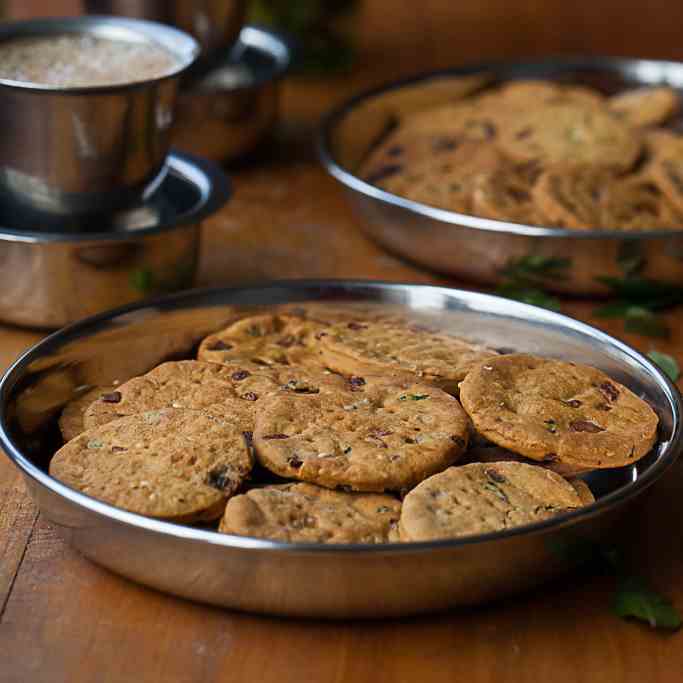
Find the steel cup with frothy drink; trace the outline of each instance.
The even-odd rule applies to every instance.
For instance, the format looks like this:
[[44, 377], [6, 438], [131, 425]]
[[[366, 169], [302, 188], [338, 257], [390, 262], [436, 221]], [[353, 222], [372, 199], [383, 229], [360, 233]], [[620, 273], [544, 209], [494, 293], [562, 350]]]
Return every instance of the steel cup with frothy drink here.
[[163, 179], [175, 109], [179, 77], [194, 62], [200, 50], [196, 40], [175, 28], [140, 20], [112, 17], [82, 17], [5, 23], [0, 28], [0, 190], [17, 206], [48, 218], [110, 212], [134, 204], [149, 195]]

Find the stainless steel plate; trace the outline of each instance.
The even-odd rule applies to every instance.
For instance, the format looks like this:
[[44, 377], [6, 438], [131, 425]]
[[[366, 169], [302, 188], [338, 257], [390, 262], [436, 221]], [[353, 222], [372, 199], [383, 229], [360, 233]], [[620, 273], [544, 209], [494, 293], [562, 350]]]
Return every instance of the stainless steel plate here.
[[[589, 85], [607, 94], [642, 85], [668, 84], [683, 93], [683, 64], [676, 62], [607, 58], [576, 58], [514, 63], [482, 64], [428, 74], [391, 84], [360, 95], [331, 113], [324, 121], [319, 141], [320, 156], [329, 173], [342, 183], [369, 236], [388, 249], [421, 265], [483, 284], [495, 284], [501, 281], [503, 271], [530, 258], [560, 260], [566, 267], [548, 277], [543, 286], [554, 291], [588, 295], [607, 293], [607, 288], [597, 279], [603, 276], [623, 277], [623, 263], [639, 259], [643, 276], [678, 283], [683, 277], [683, 232], [659, 231], [628, 233], [617, 231], [579, 231], [526, 225], [476, 217], [432, 207], [397, 196], [365, 182], [355, 173], [367, 153], [402, 116], [411, 111], [446, 103], [452, 95], [448, 84], [465, 75], [480, 73], [489, 76], [491, 83], [513, 79], [536, 78]], [[681, 127], [680, 119], [671, 125]]]
[[[577, 560], [576, 546], [611, 538], [629, 504], [668, 470], [681, 449], [681, 402], [677, 390], [655, 366], [631, 348], [593, 328], [556, 313], [491, 296], [432, 286], [343, 281], [280, 282], [260, 287], [194, 291], [100, 315], [56, 333], [28, 351], [8, 371], [0, 384], [0, 443], [26, 478], [27, 486], [43, 512], [73, 546], [94, 561], [136, 581], [187, 598], [237, 609], [274, 614], [325, 617], [380, 617], [418, 613], [483, 602], [530, 587], [570, 569]], [[69, 489], [46, 474], [47, 463], [60, 442], [55, 420], [62, 406], [80, 386], [122, 380], [145, 371], [168, 357], [189, 357], [199, 339], [239, 312], [286, 304], [313, 304], [329, 306], [391, 307], [421, 321], [429, 321], [477, 341], [589, 363], [602, 368], [649, 401], [661, 417], [659, 442], [649, 455], [632, 467], [596, 472], [589, 481], [599, 501], [587, 508], [530, 526], [462, 539], [410, 544], [328, 546], [317, 544], [290, 544], [228, 535], [149, 519], [117, 509]]]

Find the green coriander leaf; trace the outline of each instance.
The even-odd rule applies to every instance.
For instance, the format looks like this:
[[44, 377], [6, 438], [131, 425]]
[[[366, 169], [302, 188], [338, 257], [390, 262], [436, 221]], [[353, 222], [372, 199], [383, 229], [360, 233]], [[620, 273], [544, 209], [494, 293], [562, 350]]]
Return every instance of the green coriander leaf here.
[[629, 308], [633, 307], [633, 304], [622, 300], [618, 300], [606, 304], [594, 310], [593, 315], [597, 317], [606, 318], [618, 318], [625, 317]]
[[650, 337], [664, 338], [669, 336], [669, 330], [664, 321], [651, 311], [645, 308], [638, 306], [631, 306], [626, 310], [624, 327], [626, 331], [631, 332]]
[[683, 302], [683, 288], [675, 284], [667, 282], [638, 277], [619, 278], [608, 276], [601, 276], [596, 279], [611, 289], [612, 294], [623, 300], [628, 300], [634, 304], [638, 303], [645, 304], [649, 307], [663, 307], [672, 306]]
[[672, 381], [676, 382], [680, 375], [680, 370], [677, 361], [671, 356], [653, 349], [647, 355], [653, 362], [659, 366]]
[[523, 281], [535, 281], [550, 278], [556, 278], [563, 277], [565, 271], [571, 264], [571, 260], [543, 256], [538, 254], [529, 254], [519, 259], [509, 262], [503, 271], [503, 275], [511, 279]]
[[143, 294], [149, 293], [154, 288], [155, 280], [153, 272], [147, 268], [140, 268], [130, 273], [129, 282], [131, 287]]
[[646, 622], [653, 628], [676, 630], [680, 628], [682, 623], [680, 615], [671, 603], [653, 590], [641, 579], [637, 577], [627, 577], [620, 582], [613, 603], [613, 608], [616, 615], [622, 618], [634, 618]]
[[423, 394], [409, 394], [407, 395], [403, 395], [399, 397], [399, 400], [403, 401], [408, 400], [417, 401], [427, 399], [429, 398], [429, 395]]

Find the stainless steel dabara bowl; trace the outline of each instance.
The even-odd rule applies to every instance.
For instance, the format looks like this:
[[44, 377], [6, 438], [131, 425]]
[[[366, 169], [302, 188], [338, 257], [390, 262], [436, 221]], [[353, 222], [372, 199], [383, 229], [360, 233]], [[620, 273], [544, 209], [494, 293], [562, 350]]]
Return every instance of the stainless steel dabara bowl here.
[[76, 17], [0, 23], [0, 42], [18, 38], [77, 33], [162, 47], [177, 59], [177, 67], [173, 72], [152, 80], [109, 86], [62, 88], [0, 79], [0, 191], [19, 206], [36, 211], [36, 219], [42, 215], [60, 217], [83, 213], [103, 213], [124, 207], [151, 193], [163, 179], [166, 157], [169, 149], [179, 77], [195, 60], [200, 48], [193, 38], [171, 27], [144, 21], [114, 17]]
[[203, 77], [189, 81], [180, 93], [173, 139], [174, 147], [219, 162], [232, 161], [254, 150], [274, 130], [279, 114], [279, 82], [289, 68], [292, 50], [288, 41], [274, 32], [253, 26], [247, 26], [242, 31], [236, 46]]
[[171, 154], [168, 159], [168, 172], [158, 190], [147, 201], [100, 219], [65, 221], [59, 231], [46, 231], [41, 224], [33, 224], [31, 216], [23, 216], [0, 200], [0, 320], [21, 325], [48, 328], [55, 328], [115, 306], [138, 301], [149, 296], [192, 286], [196, 272], [202, 220], [222, 206], [229, 196], [228, 182], [222, 171], [210, 163], [185, 155]]
[[[585, 553], [586, 545], [612, 539], [615, 531], [626, 524], [630, 504], [669, 469], [681, 449], [681, 397], [662, 372], [636, 351], [592, 327], [553, 312], [488, 295], [432, 286], [350, 281], [285, 281], [264, 286], [192, 291], [100, 315], [56, 333], [28, 351], [8, 370], [0, 384], [0, 443], [26, 479], [27, 486], [43, 513], [72, 545], [90, 559], [140, 583], [193, 600], [260, 613], [330, 618], [399, 616], [479, 603], [523, 590], [569, 570]], [[308, 301], [318, 305], [386, 307], [482, 342], [588, 363], [600, 367], [649, 401], [660, 417], [659, 441], [650, 454], [633, 466], [588, 475], [598, 502], [585, 508], [532, 525], [489, 534], [434, 542], [376, 545], [335, 545], [287, 543], [229, 535], [150, 519], [117, 509], [68, 488], [47, 475], [48, 461], [61, 442], [55, 422], [61, 407], [81, 385], [106, 384], [140, 374], [167, 358], [191, 357], [198, 340], [239, 313], [280, 304], [306, 305]]]
[[174, 26], [194, 36], [200, 44], [204, 55], [210, 55], [218, 51], [230, 48], [235, 42], [242, 28], [246, 14], [246, 0], [85, 0], [85, 8], [89, 13], [121, 15], [160, 22]]
[[447, 103], [452, 99], [451, 83], [466, 75], [481, 74], [492, 84], [511, 79], [543, 79], [589, 85], [609, 94], [631, 87], [666, 84], [683, 92], [683, 63], [632, 59], [589, 58], [557, 59], [532, 62], [482, 64], [432, 73], [390, 84], [357, 96], [328, 115], [323, 123], [319, 140], [320, 157], [328, 172], [343, 184], [367, 234], [387, 249], [420, 265], [482, 284], [498, 284], [509, 269], [529, 262], [551, 260], [562, 267], [540, 277], [543, 287], [554, 291], [584, 295], [604, 295], [609, 291], [599, 278], [605, 276], [624, 277], [623, 263], [639, 261], [642, 276], [679, 283], [683, 277], [683, 231], [655, 231], [628, 233], [621, 231], [582, 231], [526, 225], [472, 216], [433, 207], [392, 194], [367, 182], [357, 175], [357, 170], [367, 154], [403, 116], [411, 112]]

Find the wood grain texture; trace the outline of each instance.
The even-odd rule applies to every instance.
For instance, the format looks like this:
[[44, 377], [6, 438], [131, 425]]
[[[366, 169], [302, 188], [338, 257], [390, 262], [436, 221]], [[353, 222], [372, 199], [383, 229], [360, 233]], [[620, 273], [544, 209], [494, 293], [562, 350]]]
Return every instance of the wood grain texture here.
[[[0, 607], [0, 683], [81, 683], [232, 681], [400, 683], [454, 681], [513, 683], [522, 681], [667, 683], [680, 680], [683, 667], [683, 633], [668, 636], [617, 619], [608, 610], [614, 582], [608, 577], [584, 575], [493, 606], [416, 619], [366, 623], [323, 623], [254, 617], [196, 605], [142, 588], [100, 569], [69, 549], [33, 508], [13, 467], [0, 459]], [[317, 118], [332, 105], [361, 88], [426, 69], [485, 58], [575, 51], [683, 58], [679, 33], [683, 18], [683, 5], [667, 0], [654, 0], [646, 7], [631, 0], [565, 3], [560, 0], [478, 1], [423, 0], [420, 4], [367, 0], [361, 6], [358, 32], [361, 51], [358, 68], [351, 75], [319, 81], [290, 79], [283, 88], [284, 120], [276, 143], [259, 162], [233, 169], [236, 193], [231, 203], [205, 226], [200, 284], [233, 284], [281, 277], [358, 277], [419, 282], [447, 282], [442, 278], [415, 268], [383, 252], [364, 238], [339, 188], [315, 163], [311, 141]], [[683, 607], [683, 466], [677, 466], [642, 504], [628, 532], [633, 564], [679, 605]], [[674, 334], [665, 342], [624, 334], [621, 321], [598, 321], [602, 328], [647, 352], [653, 347], [672, 354], [683, 364], [683, 311], [667, 315]], [[40, 335], [11, 328], [0, 328], [0, 365], [4, 367]], [[69, 0], [40, 1], [11, 0], [17, 15], [75, 12], [79, 3]], [[594, 303], [585, 301], [564, 301], [563, 311], [590, 322]]]

